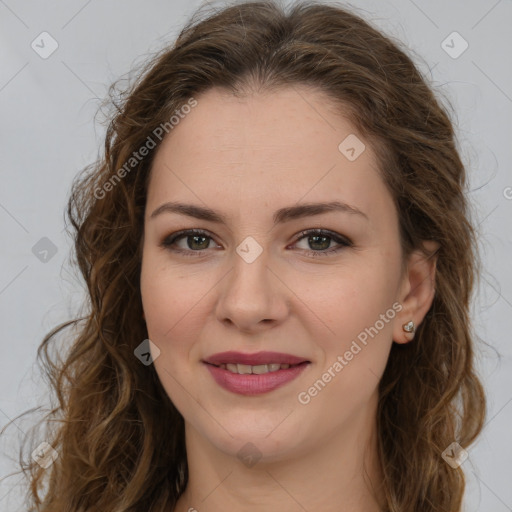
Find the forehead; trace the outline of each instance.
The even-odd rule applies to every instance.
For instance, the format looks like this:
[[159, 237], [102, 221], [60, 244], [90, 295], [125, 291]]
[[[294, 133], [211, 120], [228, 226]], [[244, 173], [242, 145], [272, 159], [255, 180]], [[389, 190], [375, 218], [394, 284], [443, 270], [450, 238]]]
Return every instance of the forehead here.
[[276, 207], [304, 201], [342, 200], [371, 214], [379, 197], [390, 205], [391, 198], [380, 176], [374, 154], [368, 143], [345, 117], [335, 112], [323, 93], [309, 87], [295, 86], [264, 94], [256, 93], [239, 98], [222, 89], [214, 88], [196, 97], [197, 104], [163, 140], [153, 163], [147, 201], [152, 206], [179, 198], [218, 206], [224, 211], [261, 206]]

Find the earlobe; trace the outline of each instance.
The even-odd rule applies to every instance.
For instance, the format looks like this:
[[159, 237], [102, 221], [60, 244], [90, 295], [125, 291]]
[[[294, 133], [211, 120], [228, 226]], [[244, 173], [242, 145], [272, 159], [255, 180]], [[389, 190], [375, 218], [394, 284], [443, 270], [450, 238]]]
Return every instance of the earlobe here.
[[411, 341], [414, 337], [416, 330], [416, 326], [415, 324], [412, 320], [402, 325], [402, 331], [406, 334], [401, 334], [405, 341], [397, 341], [400, 343], [405, 343]]
[[407, 270], [401, 290], [400, 302], [403, 307], [396, 319], [393, 340], [398, 343], [407, 343], [413, 340], [417, 330], [431, 306], [435, 295], [435, 280], [437, 257], [437, 253], [440, 246], [437, 242], [431, 241], [424, 241], [425, 252], [418, 250], [414, 251], [410, 256], [408, 260]]

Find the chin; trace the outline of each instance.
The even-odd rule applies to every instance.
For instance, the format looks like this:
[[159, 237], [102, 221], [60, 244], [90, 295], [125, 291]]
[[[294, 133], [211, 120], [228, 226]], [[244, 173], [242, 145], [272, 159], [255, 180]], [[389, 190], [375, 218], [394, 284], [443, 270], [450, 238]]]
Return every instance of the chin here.
[[[254, 412], [254, 415], [246, 413], [246, 421], [223, 422], [221, 426], [212, 430], [213, 422], [204, 425], [205, 429], [195, 429], [197, 434], [217, 449], [230, 457], [236, 458], [244, 462], [244, 458], [248, 457], [252, 460], [257, 459], [261, 468], [261, 463], [271, 463], [287, 459], [305, 449], [307, 442], [299, 437], [299, 429], [297, 425], [290, 424], [286, 427], [282, 414], [278, 421], [270, 421], [267, 416], [267, 421], [261, 421], [261, 413]], [[255, 420], [258, 415], [259, 421]]]

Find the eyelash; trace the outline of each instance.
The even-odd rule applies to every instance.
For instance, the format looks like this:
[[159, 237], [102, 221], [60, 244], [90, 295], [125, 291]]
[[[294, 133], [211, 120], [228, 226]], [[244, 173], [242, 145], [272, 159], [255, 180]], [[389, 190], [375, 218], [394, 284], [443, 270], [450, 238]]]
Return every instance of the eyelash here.
[[[339, 252], [345, 248], [354, 246], [351, 240], [336, 233], [328, 230], [320, 229], [301, 230], [294, 244], [309, 236], [323, 236], [331, 239], [341, 245], [337, 247], [320, 251], [306, 251], [307, 254], [313, 257], [322, 257]], [[174, 243], [181, 238], [196, 235], [202, 236], [214, 240], [206, 231], [195, 229], [190, 229], [177, 232], [169, 236], [162, 241], [161, 246], [172, 251], [188, 257], [202, 257], [202, 253], [206, 250], [200, 250], [194, 251], [181, 249], [171, 248]]]

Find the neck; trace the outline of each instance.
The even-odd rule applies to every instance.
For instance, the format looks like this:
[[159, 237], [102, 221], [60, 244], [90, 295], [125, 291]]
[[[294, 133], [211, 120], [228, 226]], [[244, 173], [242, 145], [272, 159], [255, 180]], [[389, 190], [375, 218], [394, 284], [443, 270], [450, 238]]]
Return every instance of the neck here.
[[243, 510], [247, 512], [294, 510], [301, 511], [321, 510], [325, 512], [338, 512], [342, 510], [353, 512], [380, 512], [382, 502], [382, 477], [377, 456], [376, 417], [377, 395], [342, 429], [311, 447], [296, 451], [293, 455], [269, 461], [263, 458], [253, 465], [245, 465], [238, 457], [222, 452], [186, 422], [187, 457], [189, 472], [187, 488], [176, 504], [175, 512], [217, 512], [221, 510]]

